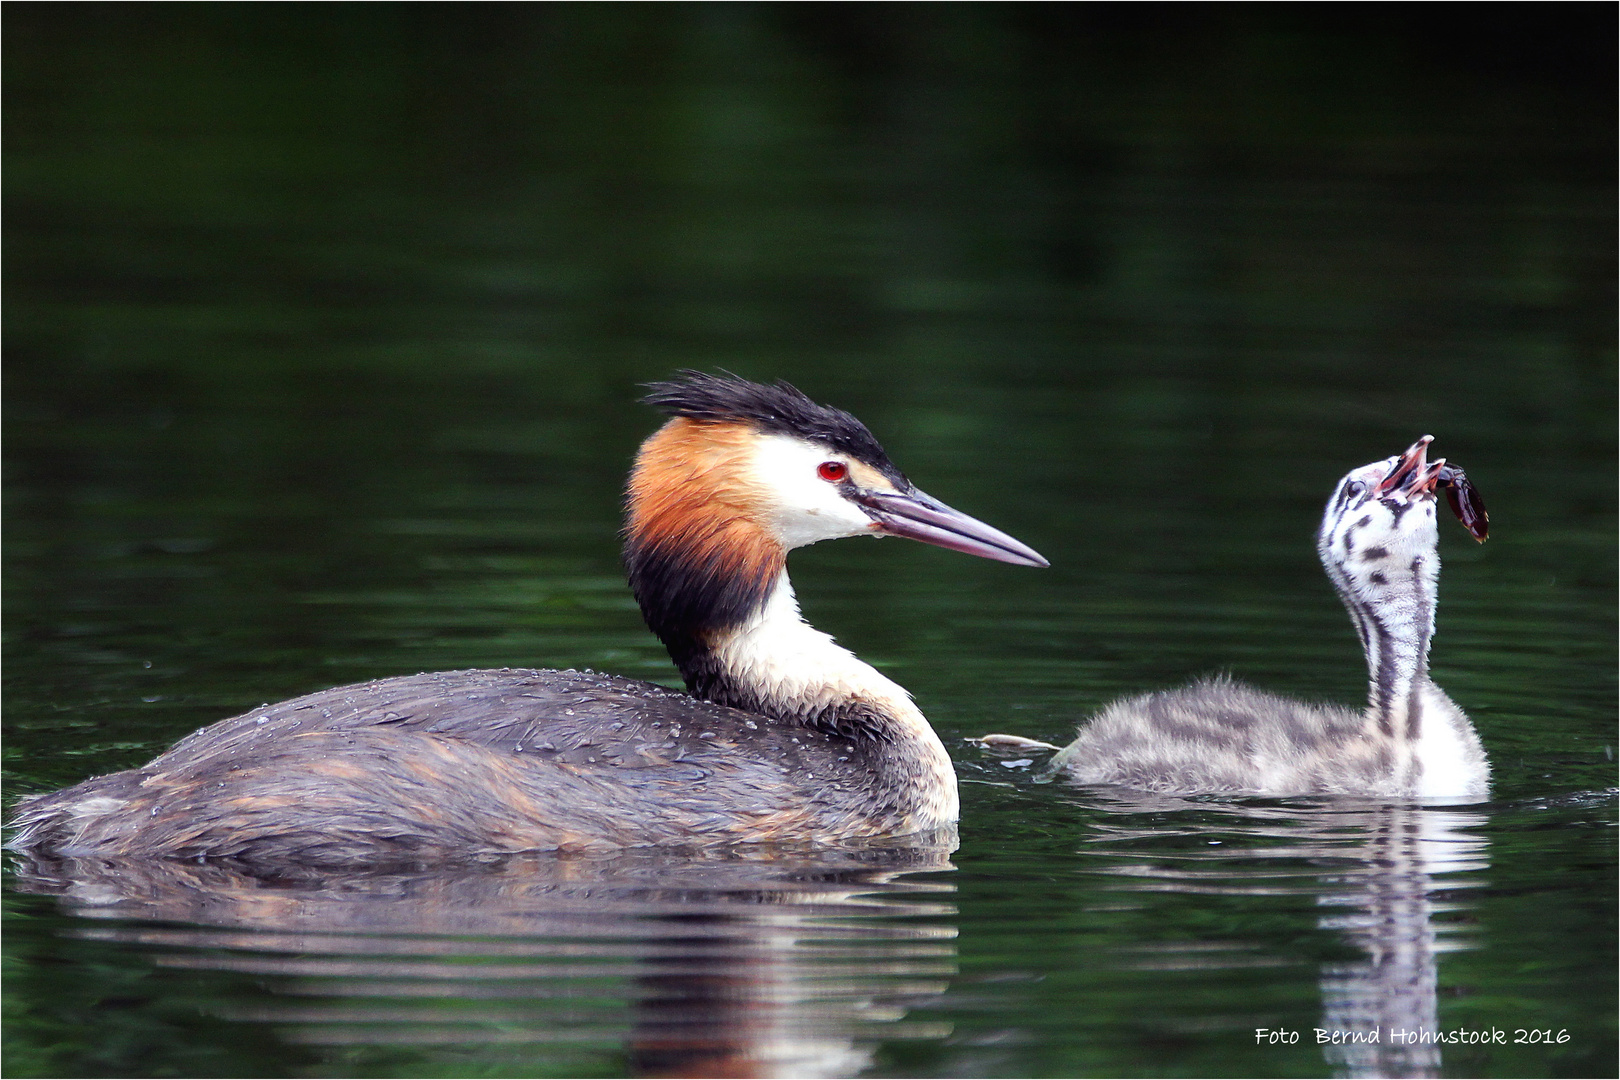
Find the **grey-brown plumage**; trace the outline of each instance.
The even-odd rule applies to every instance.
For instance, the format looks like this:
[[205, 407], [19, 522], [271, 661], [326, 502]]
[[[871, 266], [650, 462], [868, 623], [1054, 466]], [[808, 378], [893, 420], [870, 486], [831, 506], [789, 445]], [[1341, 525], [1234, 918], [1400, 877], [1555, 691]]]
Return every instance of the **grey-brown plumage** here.
[[1392, 752], [1381, 741], [1367, 739], [1365, 715], [1347, 708], [1303, 702], [1266, 693], [1228, 679], [1207, 679], [1183, 688], [1125, 699], [1111, 704], [1085, 726], [1078, 737], [1053, 758], [1050, 767], [1083, 784], [1109, 784], [1162, 793], [1246, 793], [1391, 794]]
[[[1429, 677], [1427, 658], [1433, 632], [1439, 567], [1435, 510], [1437, 486], [1447, 486], [1453, 507], [1476, 538], [1485, 539], [1485, 506], [1459, 469], [1426, 459], [1427, 435], [1401, 455], [1354, 470], [1340, 481], [1326, 508], [1317, 541], [1320, 559], [1349, 613], [1364, 647], [1369, 673], [1369, 705], [1362, 711], [1285, 699], [1222, 678], [1115, 702], [1081, 728], [1075, 740], [1056, 754], [1047, 768], [1081, 784], [1113, 785], [1169, 794], [1217, 793], [1274, 795], [1333, 794], [1385, 797], [1483, 797], [1489, 790], [1489, 766], [1477, 735], [1465, 715]], [[1024, 747], [1047, 745], [1010, 736], [985, 736], [985, 743]]]
[[721, 707], [647, 683], [583, 671], [474, 670], [415, 675], [337, 688], [254, 710], [196, 732], [144, 767], [98, 778], [24, 803], [15, 818], [16, 846], [76, 853], [147, 848], [175, 857], [222, 857], [260, 864], [289, 860], [335, 865], [374, 860], [431, 860], [493, 852], [655, 844], [676, 846], [793, 837], [805, 840], [908, 832], [905, 764], [886, 759], [883, 745], [829, 734], [788, 721]]
[[415, 675], [332, 689], [255, 710], [198, 731], [146, 765], [19, 802], [11, 846], [49, 855], [225, 859], [258, 867], [289, 863], [326, 866], [429, 861], [523, 851], [647, 846], [698, 847], [745, 842], [805, 843], [926, 833], [953, 825], [958, 809], [956, 779], [943, 745], [904, 690], [802, 621], [785, 572], [787, 550], [823, 539], [868, 534], [901, 535], [1008, 562], [1046, 565], [1033, 550], [915, 490], [852, 416], [816, 405], [795, 389], [687, 373], [684, 380], [655, 386], [650, 400], [675, 416], [643, 444], [631, 479], [625, 544], [633, 587], [648, 624], [668, 646], [693, 695], [633, 680], [578, 671], [477, 670]]

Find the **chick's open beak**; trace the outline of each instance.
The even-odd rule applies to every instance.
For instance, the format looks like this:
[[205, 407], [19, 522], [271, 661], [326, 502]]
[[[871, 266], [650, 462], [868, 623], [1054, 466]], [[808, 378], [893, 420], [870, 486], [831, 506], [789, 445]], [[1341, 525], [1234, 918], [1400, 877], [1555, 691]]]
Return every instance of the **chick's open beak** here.
[[906, 537], [959, 552], [1017, 565], [1048, 567], [1048, 561], [1032, 549], [1010, 536], [915, 489], [908, 492], [857, 491], [852, 497], [874, 520], [874, 531], [888, 535]]
[[1404, 487], [1413, 476], [1427, 467], [1426, 452], [1429, 445], [1433, 440], [1432, 436], [1424, 435], [1401, 455], [1395, 467], [1378, 485], [1376, 491], [1379, 496]]
[[1389, 474], [1377, 485], [1376, 492], [1380, 497], [1397, 490], [1410, 497], [1419, 494], [1434, 496], [1444, 490], [1451, 509], [1471, 535], [1481, 543], [1488, 537], [1489, 518], [1482, 498], [1461, 469], [1448, 463], [1444, 457], [1429, 463], [1425, 455], [1433, 437], [1425, 435], [1402, 454]]

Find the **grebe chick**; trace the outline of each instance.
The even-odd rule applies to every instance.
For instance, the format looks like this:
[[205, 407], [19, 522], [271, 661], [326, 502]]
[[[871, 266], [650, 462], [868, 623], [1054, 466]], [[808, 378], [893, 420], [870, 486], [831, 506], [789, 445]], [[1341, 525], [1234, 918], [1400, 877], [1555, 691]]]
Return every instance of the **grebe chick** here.
[[12, 846], [48, 854], [231, 859], [241, 863], [339, 865], [460, 858], [503, 852], [655, 845], [689, 847], [741, 842], [810, 842], [923, 833], [951, 826], [958, 814], [957, 781], [945, 747], [904, 689], [802, 621], [786, 571], [786, 552], [821, 540], [859, 535], [900, 536], [1022, 566], [1048, 565], [1032, 548], [923, 494], [897, 469], [865, 426], [845, 412], [816, 404], [791, 386], [685, 372], [680, 379], [653, 385], [646, 400], [672, 418], [641, 446], [628, 486], [625, 556], [630, 582], [648, 625], [666, 645], [692, 693], [680, 694], [646, 682], [570, 670], [472, 670], [399, 677], [327, 690], [245, 713], [195, 732], [143, 767], [96, 778], [19, 803]]
[[[1117, 701], [1083, 727], [1075, 740], [1057, 753], [1046, 768], [1081, 784], [1118, 786], [1170, 794], [1224, 793], [1265, 795], [1348, 794], [1381, 797], [1483, 797], [1488, 793], [1489, 767], [1479, 739], [1466, 716], [1429, 677], [1427, 656], [1434, 628], [1438, 576], [1436, 488], [1444, 488], [1454, 511], [1479, 542], [1488, 535], [1485, 505], [1460, 469], [1425, 459], [1431, 437], [1425, 436], [1401, 455], [1354, 470], [1340, 481], [1327, 505], [1317, 539], [1319, 557], [1351, 616], [1365, 652], [1370, 684], [1368, 708], [1362, 712], [1277, 697], [1226, 679], [1209, 679], [1185, 688]], [[1050, 746], [1014, 736], [990, 735], [982, 743], [1025, 748]]]

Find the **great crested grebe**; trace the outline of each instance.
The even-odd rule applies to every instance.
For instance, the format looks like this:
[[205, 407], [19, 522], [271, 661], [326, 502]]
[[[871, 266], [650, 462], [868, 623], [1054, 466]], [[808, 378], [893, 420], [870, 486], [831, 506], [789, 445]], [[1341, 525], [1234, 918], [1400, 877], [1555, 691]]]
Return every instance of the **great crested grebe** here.
[[1483, 797], [1488, 793], [1489, 767], [1481, 743], [1466, 716], [1428, 676], [1428, 654], [1434, 626], [1439, 566], [1435, 491], [1443, 487], [1454, 512], [1481, 543], [1489, 526], [1483, 502], [1460, 469], [1425, 459], [1432, 437], [1424, 436], [1403, 454], [1352, 471], [1340, 481], [1327, 505], [1316, 542], [1321, 561], [1350, 614], [1365, 652], [1369, 673], [1369, 706], [1362, 712], [1280, 698], [1226, 679], [1208, 679], [1185, 688], [1127, 699], [1112, 704], [1081, 729], [1077, 738], [1064, 748], [1015, 736], [986, 735], [984, 745], [1059, 750], [1045, 769], [1087, 785], [1113, 785], [1168, 794], [1230, 793], [1267, 795], [1348, 794], [1381, 797]]
[[504, 852], [771, 841], [809, 842], [913, 834], [949, 826], [958, 816], [957, 781], [944, 745], [904, 689], [802, 621], [785, 568], [787, 551], [822, 540], [860, 535], [901, 536], [1016, 565], [1047, 566], [1043, 557], [1016, 540], [923, 494], [898, 470], [866, 427], [846, 412], [816, 404], [793, 387], [683, 371], [679, 380], [654, 384], [645, 401], [673, 417], [641, 446], [628, 484], [625, 557], [631, 586], [649, 626], [666, 645], [692, 694], [591, 672], [505, 669], [419, 674], [336, 688], [250, 711], [195, 732], [143, 767], [99, 777], [19, 803], [12, 846], [51, 854], [233, 859], [244, 863], [333, 865], [465, 857]]

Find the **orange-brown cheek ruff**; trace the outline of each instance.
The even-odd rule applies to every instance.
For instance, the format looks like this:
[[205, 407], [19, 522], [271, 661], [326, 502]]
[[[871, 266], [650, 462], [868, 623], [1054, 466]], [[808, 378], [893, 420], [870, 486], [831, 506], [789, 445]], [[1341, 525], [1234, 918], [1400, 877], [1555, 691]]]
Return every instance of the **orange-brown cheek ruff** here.
[[759, 435], [751, 426], [739, 423], [703, 422], [677, 417], [643, 443], [629, 481], [625, 556], [631, 587], [652, 629], [666, 645], [683, 672], [693, 655], [706, 651], [714, 634], [742, 623], [767, 600], [785, 568], [785, 550], [766, 528], [766, 497], [747, 467]]

